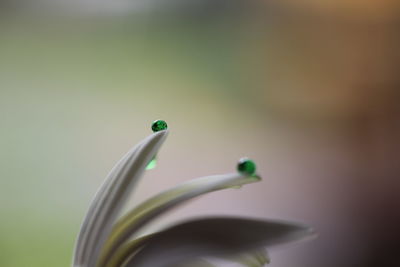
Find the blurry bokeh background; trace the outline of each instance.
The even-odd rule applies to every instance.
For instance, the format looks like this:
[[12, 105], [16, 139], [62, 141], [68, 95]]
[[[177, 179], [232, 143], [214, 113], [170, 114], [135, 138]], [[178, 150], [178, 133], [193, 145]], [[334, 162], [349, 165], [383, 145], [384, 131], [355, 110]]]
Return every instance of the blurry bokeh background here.
[[168, 122], [171, 133], [160, 154], [157, 168], [147, 173], [131, 201], [132, 205], [161, 190], [198, 176], [234, 171], [236, 162], [242, 155], [254, 158], [264, 181], [240, 189], [214, 193], [196, 200], [160, 220], [150, 229], [195, 216], [227, 214], [300, 221], [314, 226], [319, 233], [318, 240], [272, 250], [272, 267], [395, 266], [399, 240], [400, 166], [400, 100], [398, 71], [400, 67], [400, 6], [397, 0], [365, 1], [224, 0], [113, 0], [1, 0], [0, 8], [0, 266], [37, 267], [69, 266], [75, 239], [90, 200], [112, 166], [129, 148], [151, 132], [150, 123], [160, 117]]

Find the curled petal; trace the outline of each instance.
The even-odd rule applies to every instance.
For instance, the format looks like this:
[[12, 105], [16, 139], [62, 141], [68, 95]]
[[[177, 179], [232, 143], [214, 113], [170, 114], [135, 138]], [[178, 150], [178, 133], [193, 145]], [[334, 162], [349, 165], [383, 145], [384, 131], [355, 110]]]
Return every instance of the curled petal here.
[[193, 198], [201, 195], [210, 192], [227, 188], [235, 187], [250, 183], [256, 182], [261, 180], [259, 176], [244, 175], [237, 173], [227, 174], [204, 177], [192, 180], [170, 189], [159, 194], [142, 203], [120, 219], [118, 221], [113, 228], [113, 229], [102, 253], [101, 263], [100, 266], [107, 263], [118, 248], [122, 246], [136, 232], [149, 221], [175, 207]]
[[125, 258], [126, 262], [125, 267], [159, 267], [172, 265], [201, 257], [232, 257], [232, 255], [242, 255], [258, 249], [300, 240], [316, 235], [312, 229], [303, 225], [278, 221], [272, 221], [227, 217], [220, 218], [206, 218], [182, 223], [142, 239], [134, 244], [134, 249], [129, 257]]
[[91, 204], [80, 231], [75, 248], [73, 266], [92, 267], [96, 264], [100, 250], [109, 233], [116, 218], [127, 198], [130, 192], [131, 192], [144, 171], [147, 164], [155, 155], [165, 139], [169, 131], [160, 131], [149, 136], [126, 154], [117, 164], [113, 169], [99, 190]]

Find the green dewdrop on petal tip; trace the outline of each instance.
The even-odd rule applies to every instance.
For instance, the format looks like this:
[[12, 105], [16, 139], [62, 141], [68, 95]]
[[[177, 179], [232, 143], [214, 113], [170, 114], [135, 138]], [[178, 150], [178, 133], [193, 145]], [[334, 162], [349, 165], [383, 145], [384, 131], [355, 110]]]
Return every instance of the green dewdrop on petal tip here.
[[151, 127], [153, 132], [157, 132], [159, 131], [166, 130], [168, 127], [167, 123], [163, 120], [157, 120], [153, 122]]
[[253, 160], [252, 160], [248, 158], [241, 158], [238, 163], [237, 165], [237, 169], [240, 173], [250, 175], [254, 175], [256, 172], [256, 165]]

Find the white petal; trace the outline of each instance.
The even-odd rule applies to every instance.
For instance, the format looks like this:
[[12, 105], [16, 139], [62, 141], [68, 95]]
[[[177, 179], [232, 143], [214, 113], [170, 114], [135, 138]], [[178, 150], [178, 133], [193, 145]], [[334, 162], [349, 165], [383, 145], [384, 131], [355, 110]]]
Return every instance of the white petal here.
[[123, 157], [113, 169], [96, 195], [83, 222], [81, 230], [78, 236], [78, 240], [76, 244], [73, 266], [90, 267], [94, 267], [97, 261], [100, 250], [110, 231], [115, 220], [127, 198], [130, 193], [143, 173], [147, 164], [157, 152], [168, 134], [168, 131], [161, 131], [153, 134], [146, 138]]
[[195, 220], [179, 224], [157, 233], [150, 235], [147, 239], [143, 239], [140, 244], [135, 245], [141, 247], [128, 261], [124, 266], [129, 267], [158, 267], [169, 266], [200, 257], [224, 257], [237, 254], [238, 255], [264, 247], [269, 247], [290, 242], [302, 240], [316, 235], [310, 227], [296, 223], [233, 217], [219, 217], [215, 218], [207, 218]]
[[105, 247], [101, 254], [101, 266], [108, 261], [109, 261], [113, 253], [136, 232], [143, 226], [154, 218], [183, 203], [188, 200], [206, 193], [222, 189], [239, 186], [249, 183], [256, 182], [262, 180], [257, 176], [247, 176], [237, 173], [209, 176], [192, 180], [165, 191], [155, 196], [144, 202], [132, 210], [126, 215], [119, 219], [113, 228], [109, 238], [105, 244]]

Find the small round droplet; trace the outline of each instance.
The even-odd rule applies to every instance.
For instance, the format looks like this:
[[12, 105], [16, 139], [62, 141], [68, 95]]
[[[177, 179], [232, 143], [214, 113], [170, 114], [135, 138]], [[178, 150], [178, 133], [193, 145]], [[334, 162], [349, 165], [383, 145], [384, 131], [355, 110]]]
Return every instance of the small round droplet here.
[[163, 120], [157, 120], [152, 123], [152, 127], [151, 127], [154, 133], [155, 132], [162, 131], [162, 130], [166, 130], [168, 127], [167, 123]]
[[251, 159], [247, 158], [241, 158], [238, 163], [237, 168], [238, 171], [243, 174], [251, 175], [255, 174], [256, 170], [256, 164]]

